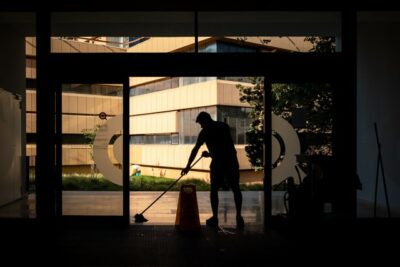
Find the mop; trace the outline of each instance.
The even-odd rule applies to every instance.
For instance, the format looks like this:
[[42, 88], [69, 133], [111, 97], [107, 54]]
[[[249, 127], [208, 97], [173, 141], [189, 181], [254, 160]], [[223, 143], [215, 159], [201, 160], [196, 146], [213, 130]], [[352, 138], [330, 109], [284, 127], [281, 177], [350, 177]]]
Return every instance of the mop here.
[[[145, 212], [154, 204], [167, 192], [186, 174], [183, 174], [172, 183], [163, 193], [159, 196], [146, 208], [139, 214], [137, 214], [134, 216], [135, 220], [135, 223], [143, 223], [148, 221], [143, 215], [144, 211]], [[203, 156], [202, 156], [197, 160], [190, 166], [189, 170], [192, 169]]]

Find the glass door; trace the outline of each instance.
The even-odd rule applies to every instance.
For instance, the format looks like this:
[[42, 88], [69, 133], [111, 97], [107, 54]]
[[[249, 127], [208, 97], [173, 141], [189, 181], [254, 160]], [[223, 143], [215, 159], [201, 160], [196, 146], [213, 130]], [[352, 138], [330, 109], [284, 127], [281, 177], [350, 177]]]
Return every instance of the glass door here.
[[327, 82], [304, 82], [300, 83], [271, 83], [271, 109], [272, 183], [272, 195], [280, 195], [285, 209], [276, 213], [276, 207], [272, 207], [272, 214], [285, 213], [289, 218], [298, 219], [314, 219], [331, 214], [334, 201], [333, 195], [334, 189], [333, 144], [334, 108], [334, 88], [332, 84]]
[[62, 83], [58, 95], [59, 108], [57, 110], [58, 120], [58, 155], [57, 159], [59, 179], [58, 214], [64, 218], [70, 217], [81, 218], [94, 218], [98, 219], [117, 218], [122, 219], [129, 215], [124, 213], [125, 205], [129, 205], [124, 199], [124, 153], [123, 116], [124, 105], [123, 96], [124, 88], [123, 84], [87, 83]]
[[[131, 215], [138, 214], [144, 210], [165, 190], [178, 178], [182, 178], [158, 201], [144, 214], [148, 220], [147, 224], [154, 224], [173, 225], [177, 216], [179, 193], [181, 186], [185, 184], [195, 185], [199, 212], [200, 223], [204, 225], [207, 219], [212, 216], [210, 201], [210, 168], [211, 158], [202, 158], [190, 171], [187, 175], [181, 177], [181, 171], [185, 166], [201, 130], [200, 124], [196, 123], [196, 118], [200, 112], [208, 112], [213, 120], [226, 123], [230, 129], [239, 164], [240, 185], [243, 197], [242, 206], [242, 213], [247, 227], [261, 228], [263, 224], [264, 201], [263, 184], [263, 172], [253, 168], [246, 153], [246, 147], [248, 143], [246, 132], [252, 122], [250, 115], [255, 108], [249, 103], [241, 101], [239, 87], [248, 85], [249, 77], [203, 76], [143, 77], [130, 77], [130, 123], [131, 205]], [[220, 225], [224, 227], [236, 227], [236, 213], [234, 196], [231, 190], [225, 186], [218, 191], [219, 199], [218, 213]], [[207, 150], [207, 146], [203, 145], [199, 150], [196, 159], [200, 157], [201, 152]]]

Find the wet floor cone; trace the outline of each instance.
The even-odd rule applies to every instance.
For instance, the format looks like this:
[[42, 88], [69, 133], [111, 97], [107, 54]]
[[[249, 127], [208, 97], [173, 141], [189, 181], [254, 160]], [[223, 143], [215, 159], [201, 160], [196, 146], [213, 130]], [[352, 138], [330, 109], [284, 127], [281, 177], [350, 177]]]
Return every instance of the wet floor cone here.
[[197, 232], [197, 233], [201, 232], [201, 227], [200, 223], [198, 205], [197, 200], [196, 189], [195, 185], [182, 185], [180, 191], [176, 216], [175, 224], [177, 228], [181, 231], [188, 232]]

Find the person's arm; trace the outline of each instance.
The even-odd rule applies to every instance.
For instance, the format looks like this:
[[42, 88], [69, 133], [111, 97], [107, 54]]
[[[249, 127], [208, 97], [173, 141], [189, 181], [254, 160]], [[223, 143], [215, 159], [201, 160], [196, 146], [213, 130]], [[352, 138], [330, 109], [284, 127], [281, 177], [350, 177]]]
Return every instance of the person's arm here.
[[189, 157], [186, 167], [181, 171], [181, 175], [185, 175], [189, 172], [190, 168], [190, 167], [196, 156], [200, 147], [201, 147], [204, 142], [202, 134], [202, 132], [200, 132], [199, 136], [195, 145], [191, 152], [190, 156]]

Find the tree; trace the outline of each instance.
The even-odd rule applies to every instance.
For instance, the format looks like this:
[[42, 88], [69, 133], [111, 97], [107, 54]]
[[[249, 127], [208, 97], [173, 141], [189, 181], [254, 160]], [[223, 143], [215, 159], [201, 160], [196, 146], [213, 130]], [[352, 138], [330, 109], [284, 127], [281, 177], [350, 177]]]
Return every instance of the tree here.
[[250, 162], [256, 171], [263, 168], [263, 149], [264, 139], [263, 135], [264, 129], [264, 107], [263, 103], [264, 93], [264, 81], [263, 77], [253, 77], [246, 80], [254, 85], [252, 86], [245, 86], [241, 84], [238, 84], [237, 87], [240, 91], [240, 101], [243, 102], [249, 103], [253, 108], [249, 115], [252, 120], [248, 130], [246, 132], [246, 136], [249, 144], [245, 148], [245, 150]]
[[315, 82], [317, 83], [287, 84], [272, 84], [271, 109], [273, 113], [285, 119], [290, 122], [292, 122], [294, 112], [301, 109], [304, 114], [305, 125], [300, 128], [295, 128], [302, 141], [302, 153], [307, 154], [322, 154], [327, 155], [331, 154], [331, 136], [333, 121], [333, 90], [331, 85], [328, 83]]
[[[271, 111], [275, 114], [282, 117], [290, 122], [292, 119], [293, 111], [299, 109], [304, 110], [306, 124], [304, 128], [297, 130], [298, 134], [308, 139], [308, 147], [302, 147], [302, 153], [313, 154], [331, 154], [331, 145], [330, 134], [332, 130], [332, 121], [333, 93], [332, 86], [327, 83], [304, 83], [302, 84], [273, 84], [271, 95]], [[264, 92], [264, 79], [261, 77], [245, 78], [247, 82], [253, 83], [251, 87], [240, 84], [237, 85], [240, 91], [240, 100], [251, 105], [253, 109], [250, 114], [252, 121], [246, 133], [248, 144], [245, 149], [248, 158], [255, 170], [259, 170], [263, 168], [264, 118], [264, 108], [263, 104]], [[311, 42], [313, 46], [309, 52], [330, 53], [335, 52], [335, 37], [306, 37], [305, 40]]]
[[97, 124], [92, 128], [90, 129], [84, 129], [81, 131], [87, 144], [88, 144], [90, 150], [89, 153], [92, 161], [91, 166], [91, 175], [93, 179], [95, 175], [95, 169], [96, 169], [94, 161], [93, 146], [96, 135], [97, 132], [101, 125]]
[[333, 53], [337, 50], [336, 49], [335, 37], [324, 37], [308, 36], [310, 37], [305, 37], [305, 39], [304, 40], [309, 42], [313, 45], [313, 49], [312, 47], [309, 52], [314, 52], [329, 53]]
[[[303, 84], [273, 84], [271, 95], [271, 111], [275, 114], [291, 122], [294, 110], [303, 109], [305, 116], [305, 127], [296, 129], [299, 135], [306, 139], [308, 138], [307, 145], [302, 147], [302, 153], [311, 154], [331, 154], [331, 145], [330, 134], [332, 130], [332, 123], [333, 91], [331, 85], [326, 83], [305, 83]], [[248, 144], [245, 149], [248, 158], [253, 167], [258, 170], [263, 168], [264, 118], [264, 108], [263, 104], [264, 90], [264, 79], [261, 77], [255, 77], [252, 82], [252, 86], [237, 85], [240, 91], [240, 98], [241, 102], [249, 103], [253, 108], [250, 114], [252, 121], [246, 133]]]

